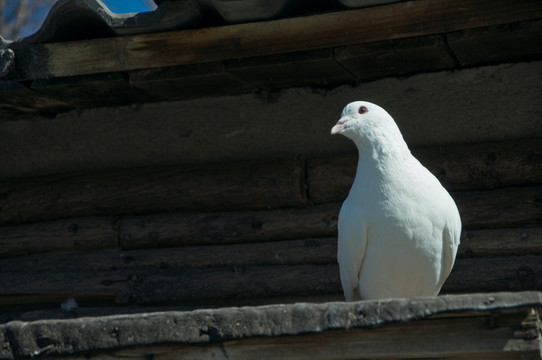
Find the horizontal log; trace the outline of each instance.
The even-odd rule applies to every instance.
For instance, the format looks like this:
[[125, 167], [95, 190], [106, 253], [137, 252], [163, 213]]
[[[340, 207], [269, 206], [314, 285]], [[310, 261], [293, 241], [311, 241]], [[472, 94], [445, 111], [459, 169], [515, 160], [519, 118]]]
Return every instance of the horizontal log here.
[[455, 68], [454, 58], [447, 45], [443, 35], [431, 35], [391, 41], [388, 40], [336, 48], [335, 53], [336, 61], [355, 75], [358, 81], [365, 81], [378, 78]]
[[[455, 145], [423, 148], [411, 150], [413, 154], [440, 180], [445, 188], [454, 191], [491, 189], [504, 187], [542, 183], [542, 168], [540, 164], [542, 157], [542, 138], [532, 140], [510, 141]], [[346, 155], [308, 160], [308, 180], [309, 196], [312, 202], [319, 203], [341, 201], [347, 196], [355, 176], [357, 161], [357, 154]]]
[[[0, 275], [0, 306], [5, 306], [24, 303], [39, 303], [46, 300], [60, 302], [71, 296], [82, 302], [103, 301], [120, 303], [159, 304], [205, 301], [231, 299], [268, 298], [271, 303], [273, 297], [288, 296], [308, 296], [341, 293], [338, 264], [325, 264], [323, 265], [296, 265], [240, 266], [216, 268], [175, 268], [60, 272], [56, 271], [35, 273], [3, 271]], [[542, 290], [542, 255], [537, 255], [458, 259], [449, 278], [443, 288], [443, 293], [536, 290]]]
[[478, 143], [446, 146], [437, 148], [431, 147], [413, 150], [413, 154], [435, 174], [443, 183], [445, 187], [455, 191], [482, 189], [491, 189], [521, 185], [536, 184], [542, 183], [542, 139], [523, 139], [516, 141], [509, 141]]
[[232, 60], [227, 63], [229, 72], [248, 83], [255, 85], [258, 89], [271, 90], [296, 86], [321, 85], [329, 86], [347, 83], [354, 80], [352, 74], [337, 62], [333, 49], [326, 48], [316, 50], [277, 55], [258, 57], [245, 58]]
[[[164, 248], [131, 250], [107, 250], [84, 252], [69, 252], [31, 255], [23, 257], [0, 259], [0, 269], [7, 269], [11, 272], [63, 272], [156, 269], [225, 267], [232, 266], [260, 266], [264, 265], [329, 264], [336, 263], [337, 241], [336, 237], [297, 239], [293, 240], [260, 242], [252, 242], [222, 245], [194, 245]], [[542, 227], [467, 230], [463, 231], [457, 257], [500, 256], [538, 254], [542, 255]]]
[[[41, 44], [21, 49], [14, 47], [16, 59], [21, 59], [18, 69], [22, 80], [79, 75], [93, 73], [103, 73], [190, 64], [325, 48], [377, 41], [443, 33], [473, 28], [539, 19], [542, 15], [538, 2], [534, 0], [516, 1], [513, 5], [507, 0], [478, 1], [458, 0], [452, 4], [444, 0], [434, 0], [409, 3], [400, 2], [396, 4], [270, 21], [197, 29], [59, 43]], [[344, 31], [346, 25], [349, 31]]]
[[[78, 218], [47, 222], [0, 227], [0, 258], [19, 255], [57, 251], [93, 250], [120, 247], [125, 250], [147, 248], [170, 247], [193, 245], [215, 245], [239, 243], [251, 243], [310, 238], [335, 237], [337, 233], [337, 219], [341, 203], [331, 203], [298, 209], [281, 209], [261, 211], [197, 213], [165, 213], [137, 216], [122, 216], [118, 222], [112, 217]], [[539, 253], [541, 240], [540, 228], [536, 226], [526, 227], [525, 224], [540, 225], [542, 217], [542, 187], [530, 187], [454, 193], [466, 232], [463, 236], [460, 252], [463, 256], [473, 256]]]
[[112, 215], [148, 212], [169, 211], [264, 209], [283, 207], [300, 207], [306, 205], [306, 192], [303, 186], [304, 178], [304, 164], [300, 158], [267, 162], [246, 162], [155, 168], [142, 168], [98, 174], [61, 175], [21, 180], [0, 184], [0, 224], [31, 222], [50, 219], [98, 215]]
[[[286, 160], [263, 163], [249, 162], [216, 165], [136, 169], [100, 174], [68, 175], [29, 179], [0, 184], [0, 224], [8, 224], [71, 217], [166, 211], [201, 211], [253, 209], [264, 209], [282, 207], [300, 207], [306, 205], [306, 196], [304, 186], [304, 166], [302, 160]], [[492, 143], [482, 148], [471, 144], [467, 150], [461, 147], [423, 152], [433, 166], [442, 165], [435, 173], [453, 189], [485, 187], [489, 188], [542, 182], [542, 169], [537, 162], [541, 155], [537, 141], [521, 143]], [[308, 184], [311, 200], [315, 202], [341, 201], [345, 198], [351, 183], [354, 170], [352, 158], [338, 157], [336, 161], [329, 158], [309, 161]]]
[[[166, 100], [174, 100], [216, 96], [233, 95], [252, 92], [258, 90], [258, 88], [238, 78], [227, 69], [226, 65], [221, 62], [207, 63], [161, 68], [130, 71], [128, 74], [129, 78], [129, 83], [132, 89], [144, 89], [147, 93], [159, 96]], [[149, 103], [149, 98], [144, 101]]]
[[255, 243], [223, 245], [186, 246], [182, 247], [122, 251], [118, 250], [107, 250], [88, 252], [44, 254], [4, 259], [0, 259], [0, 269], [7, 269], [11, 272], [52, 272], [103, 271], [118, 270], [198, 268], [240, 266], [283, 265], [310, 264], [327, 264], [336, 262], [336, 238], [312, 238], [308, 239]]
[[169, 213], [144, 216], [130, 216], [122, 217], [120, 225], [120, 241], [122, 249], [130, 249], [150, 247], [161, 247], [202, 244], [219, 244], [270, 241], [316, 237], [336, 236], [337, 218], [340, 204], [334, 203], [295, 209], [281, 209], [265, 211], [207, 213]]
[[526, 255], [524, 256], [513, 256], [470, 258], [457, 259], [450, 275], [442, 288], [443, 293], [458, 293], [502, 291], [542, 290], [542, 255]]
[[164, 304], [129, 306], [119, 306], [114, 304], [100, 303], [85, 303], [77, 300], [78, 307], [72, 311], [67, 311], [61, 308], [59, 302], [54, 302], [48, 306], [41, 306], [38, 310], [36, 304], [23, 304], [20, 306], [14, 305], [6, 306], [1, 309], [5, 312], [0, 313], [0, 325], [12, 321], [21, 321], [25, 322], [48, 319], [69, 319], [75, 316], [80, 317], [93, 317], [117, 315], [144, 314], [144, 313], [174, 311], [190, 311], [198, 309], [225, 307], [258, 306], [273, 304], [281, 304], [312, 303], [317, 304], [331, 302], [344, 301], [343, 295], [339, 293], [333, 294], [324, 294], [272, 297], [236, 299], [202, 299], [192, 302]]
[[293, 265], [185, 269], [146, 269], [72, 272], [15, 273], [7, 271], [0, 273], [0, 306], [32, 302], [55, 301], [59, 303], [71, 297], [84, 302], [106, 301], [124, 304], [132, 303], [145, 304], [200, 300], [201, 299], [228, 299], [240, 298], [306, 295], [340, 292], [340, 285], [337, 277], [330, 277], [337, 269], [335, 264], [329, 265]]
[[[120, 73], [110, 73], [106, 74], [96, 74], [77, 77], [52, 78], [35, 80], [31, 84], [31, 93], [40, 94], [43, 98], [48, 100], [48, 103], [40, 104], [34, 103], [34, 107], [38, 111], [42, 108], [50, 111], [54, 114], [71, 109], [78, 109], [95, 107], [114, 106], [164, 100], [155, 94], [152, 94], [137, 87], [132, 86], [126, 80], [126, 74]], [[66, 109], [56, 105], [54, 101], [63, 105]], [[54, 110], [55, 104], [58, 110]]]
[[451, 50], [462, 67], [473, 66], [484, 63], [493, 62], [503, 62], [512, 60], [516, 56], [520, 56], [524, 61], [531, 58], [539, 57], [542, 52], [542, 21], [533, 21], [514, 25], [510, 24], [502, 26], [478, 29], [473, 29], [451, 33], [447, 34], [447, 41]]
[[[121, 220], [120, 231], [120, 241], [123, 249], [172, 246], [195, 244], [213, 244], [294, 239], [309, 237], [321, 237], [336, 236], [337, 219], [341, 203], [332, 203], [298, 209], [229, 213], [201, 214], [159, 214], [148, 216], [125, 217]], [[469, 229], [488, 227], [501, 227], [520, 226], [526, 224], [540, 224], [542, 217], [542, 193], [542, 186], [455, 193], [453, 194], [459, 208], [464, 228]]]
[[464, 230], [462, 233], [460, 246], [458, 250], [458, 257], [500, 256], [517, 255], [538, 254], [542, 255], [542, 227], [536, 227], [501, 228], [493, 229]]
[[459, 210], [463, 223], [463, 228], [468, 229], [487, 227], [499, 227], [518, 226], [526, 224], [538, 224], [542, 223], [542, 185], [536, 186], [507, 188], [485, 191], [455, 192], [451, 194], [455, 201]]
[[81, 251], [114, 248], [119, 248], [118, 235], [118, 218], [112, 217], [87, 217], [78, 218], [0, 227], [0, 258], [59, 251]]
[[[69, 298], [74, 298], [78, 301], [104, 302], [114, 304], [118, 294], [129, 294], [136, 275], [116, 271], [98, 272], [93, 271], [61, 272], [56, 271], [37, 273], [13, 273], [8, 270], [3, 270], [0, 274], [2, 285], [0, 289], [0, 308], [24, 307], [33, 304], [47, 304], [54, 303], [58, 306]], [[124, 297], [128, 303], [128, 298]]]

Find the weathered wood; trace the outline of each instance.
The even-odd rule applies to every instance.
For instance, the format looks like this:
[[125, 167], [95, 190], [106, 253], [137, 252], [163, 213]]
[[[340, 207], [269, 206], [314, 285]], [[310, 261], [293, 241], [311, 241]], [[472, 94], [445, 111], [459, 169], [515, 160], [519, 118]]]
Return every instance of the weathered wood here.
[[455, 201], [459, 210], [463, 224], [463, 228], [468, 229], [487, 227], [501, 227], [516, 226], [528, 224], [538, 224], [542, 223], [542, 185], [536, 186], [505, 188], [486, 191], [455, 192], [451, 194]]
[[[471, 360], [493, 359], [497, 360], [514, 359], [540, 359], [540, 349], [541, 339], [536, 329], [541, 323], [533, 309], [515, 311], [511, 313], [495, 311], [491, 314], [487, 312], [478, 312], [474, 313], [459, 312], [457, 317], [449, 316], [442, 318], [396, 323], [372, 329], [360, 329], [338, 330], [291, 336], [249, 338], [223, 342], [219, 345], [193, 346], [179, 345], [139, 347], [117, 350], [107, 355], [103, 353], [88, 358], [111, 359], [128, 359], [169, 358], [220, 359], [301, 359], [394, 359], [405, 358], [414, 359], [429, 358]], [[535, 333], [529, 337], [527, 329]], [[518, 332], [518, 328], [527, 330]]]
[[24, 303], [61, 302], [71, 297], [84, 302], [106, 301], [124, 304], [133, 303], [144, 304], [192, 301], [203, 299], [226, 299], [259, 297], [292, 296], [336, 293], [340, 291], [340, 284], [338, 278], [338, 270], [335, 264], [327, 265], [292, 265], [210, 268], [137, 269], [123, 270], [64, 272], [54, 271], [39, 273], [23, 273], [7, 271], [0, 273], [0, 306]]
[[[59, 251], [80, 251], [113, 248], [118, 248], [118, 219], [114, 217], [90, 217], [88, 218], [77, 218], [62, 220], [0, 227], [0, 258]], [[10, 267], [0, 265], [0, 269], [5, 269]]]
[[35, 92], [63, 102], [74, 108], [83, 108], [129, 104], [161, 100], [163, 99], [139, 88], [131, 86], [126, 79], [126, 75], [119, 73], [109, 73], [74, 77], [44, 79], [40, 79], [33, 81], [31, 87]]
[[368, 80], [388, 76], [395, 76], [433, 70], [455, 68], [455, 62], [449, 50], [443, 37], [438, 35], [433, 35], [404, 39], [398, 39], [394, 41], [385, 41], [335, 48], [335, 57], [338, 62], [354, 74], [358, 80]]
[[414, 155], [434, 173], [443, 183], [445, 187], [454, 190], [492, 189], [502, 187], [542, 183], [542, 139], [523, 139], [518, 141], [509, 141], [451, 145], [434, 148], [423, 148], [413, 151]]
[[542, 18], [542, 11], [537, 0], [524, 0], [512, 2], [505, 0], [461, 1], [432, 0], [430, 1], [402, 2], [390, 5], [256, 23], [251, 23], [218, 27], [71, 42], [33, 45], [24, 57], [15, 49], [17, 64], [21, 79], [31, 79], [122, 71], [189, 64], [334, 47], [384, 40], [445, 33], [452, 31], [538, 19]]
[[249, 162], [197, 165], [174, 167], [133, 169], [93, 175], [87, 174], [62, 175], [8, 182], [0, 185], [0, 224], [29, 222], [50, 219], [96, 215], [124, 214], [161, 211], [216, 210], [264, 209], [282, 207], [298, 207], [306, 205], [306, 193], [303, 186], [304, 178], [304, 161], [297, 159], [266, 162]]
[[[411, 151], [443, 184], [448, 190], [464, 190], [487, 189], [510, 186], [542, 183], [542, 139], [528, 139], [520, 141], [510, 141], [455, 145], [415, 149]], [[342, 201], [347, 195], [355, 175], [357, 163], [357, 154], [347, 154], [326, 158], [313, 159], [308, 161], [308, 183], [310, 199], [316, 203]]]
[[[64, 220], [0, 227], [0, 258], [5, 257], [59, 251], [95, 250], [120, 247], [124, 250], [195, 245], [214, 245], [244, 243], [252, 243], [321, 237], [335, 237], [337, 233], [337, 218], [341, 203], [332, 203], [297, 209], [282, 209], [262, 211], [201, 213], [163, 213], [139, 216], [123, 216], [118, 220], [112, 217], [73, 218]], [[541, 213], [536, 204], [538, 189], [529, 187], [530, 195], [522, 188], [506, 189], [504, 197], [501, 190], [478, 192], [468, 192], [456, 197], [461, 208], [464, 230], [459, 251], [460, 256], [476, 256], [538, 253], [542, 253], [542, 234], [539, 226], [508, 228], [482, 229], [474, 230], [478, 227], [520, 225], [524, 223], [539, 223], [537, 217]], [[524, 206], [528, 208], [518, 210]]]
[[120, 244], [123, 249], [132, 249], [150, 247], [161, 247], [185, 245], [220, 244], [248, 242], [257, 242], [332, 236], [336, 235], [337, 218], [340, 204], [333, 203], [298, 209], [281, 209], [265, 211], [235, 212], [207, 213], [169, 213], [144, 216], [127, 216], [121, 218], [120, 229]]
[[197, 267], [203, 268], [216, 267], [313, 264], [314, 265], [336, 263], [336, 238], [312, 238], [308, 239], [241, 244], [203, 246], [186, 246], [182, 247], [123, 251], [117, 250], [106, 250], [90, 252], [42, 254], [14, 258], [0, 259], [0, 269], [12, 272], [28, 272], [32, 273], [47, 272], [108, 271], [112, 270], [165, 269]]
[[542, 54], [542, 21], [533, 21], [519, 24], [511, 24], [480, 29], [474, 29], [447, 34], [447, 41], [454, 54], [462, 66], [472, 66], [477, 64], [501, 61], [509, 61], [520, 57], [523, 59], [531, 59]]
[[0, 81], [0, 121], [12, 119], [14, 113], [22, 115], [31, 115], [39, 113], [43, 115], [51, 115], [72, 109], [72, 107], [64, 101], [57, 98], [51, 97], [33, 90], [14, 81], [5, 81]]
[[[73, 311], [65, 311], [56, 297], [54, 301], [44, 298], [44, 302], [35, 301], [26, 303], [12, 301], [10, 305], [2, 305], [3, 311], [0, 315], [0, 324], [12, 321], [31, 321], [41, 319], [68, 319], [77, 317], [93, 317], [126, 314], [139, 314], [148, 312], [179, 311], [188, 311], [224, 307], [259, 306], [273, 304], [313, 303], [318, 304], [330, 302], [344, 302], [344, 296], [341, 292], [330, 294], [294, 295], [253, 297], [249, 298], [235, 298], [201, 299], [163, 304], [115, 304], [109, 300], [94, 302], [76, 300], [78, 307]], [[37, 300], [37, 296], [31, 298]], [[61, 301], [65, 302], [68, 298]]]
[[[542, 302], [539, 292], [497, 293], [435, 297], [418, 299], [391, 299], [344, 303], [274, 305], [255, 307], [236, 307], [190, 311], [170, 311], [131, 315], [16, 322], [0, 325], [0, 338], [4, 344], [0, 349], [3, 358], [49, 357], [78, 358], [175, 358], [252, 359], [256, 358], [327, 359], [394, 357], [427, 358], [445, 354], [451, 358], [479, 358], [484, 354], [496, 355], [487, 358], [505, 359], [510, 357], [528, 359], [540, 353], [540, 320], [536, 312]], [[71, 314], [77, 316], [77, 310]]]
[[339, 201], [344, 201], [348, 195], [351, 186], [354, 180], [357, 166], [357, 154], [346, 154], [327, 158], [308, 159], [307, 172], [308, 193], [310, 201], [318, 204]]
[[465, 258], [457, 259], [450, 275], [442, 289], [443, 293], [458, 293], [500, 291], [542, 290], [542, 256], [538, 255], [526, 255], [524, 256], [513, 256], [470, 258]]
[[450, 69], [455, 67], [455, 62], [444, 37], [440, 35], [432, 35], [403, 39], [398, 39], [393, 41], [394, 49], [405, 61], [410, 68], [410, 72], [422, 72], [422, 71]]
[[319, 49], [309, 51], [267, 56], [246, 58], [233, 60], [228, 61], [228, 67], [231, 72], [240, 78], [255, 85], [261, 89], [272, 90], [286, 87], [311, 85], [315, 86], [332, 86], [340, 83], [351, 82], [355, 80], [354, 76], [343, 67], [336, 62], [333, 49]]
[[144, 89], [155, 95], [159, 95], [167, 99], [172, 100], [192, 98], [204, 96], [233, 95], [257, 90], [257, 88], [231, 74], [222, 62], [214, 62], [199, 64], [152, 69], [138, 70], [132, 71], [128, 74], [130, 83], [136, 87]]
[[[7, 269], [11, 272], [31, 272], [35, 273], [53, 271], [73, 272], [82, 271], [96, 271], [199, 267], [203, 268], [210, 267], [312, 264], [331, 264], [336, 262], [336, 237], [312, 238], [296, 240], [261, 242], [248, 241], [242, 244], [188, 246], [124, 251], [120, 250], [107, 250], [87, 252], [76, 252], [28, 255], [23, 257], [0, 259], [0, 269]], [[467, 230], [463, 232], [457, 257], [502, 256], [536, 254], [542, 255], [542, 227], [524, 227], [518, 228]], [[100, 249], [100, 242], [96, 248], [92, 242], [86, 244], [78, 240], [75, 244], [69, 243], [64, 247], [45, 249], [45, 251], [65, 250]], [[115, 245], [108, 240], [103, 247]], [[107, 232], [107, 238], [116, 239]], [[54, 242], [55, 236], [49, 235]]]
[[[120, 228], [120, 242], [123, 249], [203, 244], [216, 244], [297, 239], [307, 237], [320, 237], [337, 236], [337, 219], [341, 203], [331, 203], [309, 207], [302, 209], [290, 209], [267, 211], [191, 214], [174, 213], [122, 218]], [[542, 216], [542, 204], [539, 200], [542, 196], [542, 186], [527, 187], [455, 193], [452, 194], [459, 208], [464, 229], [472, 230], [477, 228], [521, 226], [527, 224], [540, 224]]]
[[542, 254], [542, 227], [520, 227], [516, 228], [482, 229], [476, 230], [464, 230], [461, 237], [461, 244], [458, 251], [458, 257], [496, 256], [517, 255], [538, 254]]
[[[258, 358], [277, 359], [390, 359], [407, 358], [414, 359], [429, 358], [478, 359], [538, 359], [540, 355], [540, 339], [534, 335], [534, 339], [516, 338], [515, 330], [528, 318], [527, 311], [519, 314], [509, 314], [495, 315], [499, 321], [499, 325], [491, 326], [491, 314], [451, 318], [427, 320], [389, 325], [382, 328], [367, 330], [343, 330], [318, 334], [307, 334], [301, 337], [253, 338], [242, 340], [230, 341], [209, 351], [205, 348], [192, 347], [189, 351], [199, 355], [198, 359], [253, 359]], [[127, 350], [119, 353], [125, 356], [138, 353]], [[172, 353], [181, 357], [182, 350]], [[535, 320], [533, 329], [539, 324], [540, 320]], [[149, 351], [141, 352], [142, 348], [139, 353], [149, 355]]]
[[[61, 302], [72, 296], [79, 301], [88, 302], [107, 301], [111, 303], [165, 304], [169, 303], [182, 304], [192, 304], [196, 301], [204, 301], [208, 304], [210, 300], [265, 298], [271, 303], [275, 297], [338, 294], [342, 293], [337, 264], [307, 265], [295, 265], [243, 266], [235, 266], [216, 268], [146, 268], [97, 270], [30, 272], [13, 272], [8, 270], [0, 273], [0, 306], [4, 306], [26, 303]], [[443, 293], [537, 290], [542, 290], [542, 255], [515, 256], [457, 259], [451, 274], [443, 288]]]
[[[421, 328], [405, 324], [388, 328], [384, 331], [378, 331], [378, 338], [366, 337], [356, 330], [351, 330], [346, 333], [339, 331], [328, 332], [316, 335], [309, 335], [293, 339], [285, 337], [269, 339], [255, 339], [234, 341], [218, 345], [196, 346], [156, 346], [122, 350], [109, 353], [101, 353], [83, 357], [66, 357], [66, 359], [123, 359], [144, 360], [150, 358], [191, 358], [201, 360], [211, 359], [215, 360], [264, 358], [269, 359], [313, 359], [317, 360], [366, 358], [375, 359], [418, 358], [430, 358], [466, 360], [476, 360], [491, 359], [495, 360], [520, 359], [539, 360], [540, 354], [538, 340], [523, 341], [515, 339], [507, 333], [513, 332], [513, 328], [486, 329], [480, 328], [481, 323], [480, 319], [471, 319], [471, 322], [463, 321], [459, 325], [457, 319], [439, 328], [429, 326], [425, 328], [424, 324], [418, 324]], [[503, 350], [501, 347], [508, 335], [511, 345]], [[491, 318], [487, 317], [484, 322], [489, 322]], [[420, 338], [424, 340], [420, 346]], [[429, 348], [426, 344], [433, 344]]]
[[387, 76], [405, 74], [410, 72], [410, 68], [402, 57], [394, 51], [392, 41], [381, 41], [365, 44], [361, 44], [342, 47], [335, 49], [335, 55], [338, 62], [343, 66], [354, 74], [358, 80], [369, 80]]
[[188, 270], [182, 273], [166, 272], [161, 273], [154, 271], [144, 276], [134, 289], [136, 302], [141, 303], [156, 303], [169, 302], [175, 299], [192, 301], [200, 299], [210, 299], [233, 298], [240, 299], [253, 297], [258, 298], [266, 297], [311, 295], [320, 294], [333, 294], [341, 291], [337, 265], [333, 264], [326, 264], [322, 265], [295, 265], [273, 266], [237, 267], [217, 269], [202, 269]]

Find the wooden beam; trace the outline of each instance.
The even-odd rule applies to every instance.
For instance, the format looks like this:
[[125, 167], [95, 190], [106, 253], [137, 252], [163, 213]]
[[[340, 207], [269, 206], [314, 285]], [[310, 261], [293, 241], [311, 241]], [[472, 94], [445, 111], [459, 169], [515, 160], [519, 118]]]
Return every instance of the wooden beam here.
[[[268, 299], [266, 303], [272, 303], [274, 298], [342, 294], [337, 263], [315, 265], [311, 264], [251, 266], [235, 266], [208, 268], [166, 267], [154, 268], [146, 266], [127, 268], [89, 269], [87, 265], [79, 269], [57, 267], [48, 271], [1, 271], [0, 276], [0, 306], [50, 302], [61, 302], [71, 297], [83, 302], [135, 303], [140, 304], [192, 304], [201, 300], [211, 305], [213, 301], [220, 303], [227, 299]], [[542, 255], [527, 255], [523, 256], [512, 256], [457, 259], [451, 274], [443, 288], [443, 293], [455, 293], [503, 291], [542, 290]]]
[[[167, 248], [152, 251], [89, 253], [85, 259], [76, 261], [75, 267], [109, 261], [105, 267], [133, 267], [139, 263], [151, 264], [155, 260], [154, 266], [199, 266], [203, 267], [232, 265], [232, 261], [241, 265], [271, 264], [335, 262], [336, 222], [340, 204], [335, 203], [299, 209], [282, 209], [267, 211], [189, 214], [176, 213], [141, 216], [76, 218], [45, 222], [0, 227], [0, 259], [24, 255], [28, 255], [24, 258], [0, 260], [0, 269], [33, 268], [40, 272], [39, 265], [51, 270], [54, 264], [61, 263], [84, 256], [73, 252], [108, 249], [127, 250], [153, 248]], [[523, 227], [468, 230], [463, 230], [458, 257], [542, 254], [542, 226], [524, 226]], [[41, 255], [52, 252], [71, 252], [61, 254]], [[309, 251], [304, 259], [303, 249]]]
[[[220, 245], [240, 243], [251, 243], [320, 237], [335, 237], [337, 233], [337, 218], [341, 202], [296, 209], [282, 209], [259, 211], [181, 213], [177, 212], [137, 216], [107, 217], [75, 218], [53, 221], [0, 227], [0, 258], [14, 256], [48, 252], [94, 250], [120, 247], [125, 250], [135, 249], [197, 245]], [[454, 194], [460, 208], [464, 229], [460, 251], [461, 256], [473, 256], [542, 253], [542, 233], [539, 226], [523, 226], [527, 224], [537, 224], [542, 214], [542, 208], [536, 200], [540, 195], [540, 186], [499, 190], [458, 193]], [[498, 227], [493, 230], [486, 227]]]
[[353, 73], [358, 81], [365, 81], [382, 77], [393, 76], [446, 69], [455, 68], [455, 61], [442, 35], [430, 35], [404, 39], [397, 39], [393, 41], [382, 41], [335, 48], [335, 57], [337, 62]]
[[272, 21], [160, 33], [60, 43], [33, 45], [28, 48], [15, 48], [18, 73], [21, 80], [143, 69], [189, 64], [334, 47], [384, 40], [445, 33], [453, 31], [531, 20], [542, 18], [542, 8], [537, 0], [521, 0], [512, 2], [507, 0], [459, 0], [451, 2], [444, 0], [421, 0], [413, 2], [401, 2], [389, 5]]
[[442, 293], [459, 293], [501, 291], [542, 290], [542, 255], [525, 255], [523, 256], [503, 256], [497, 257], [463, 258], [457, 259], [450, 275], [443, 287]]
[[33, 273], [61, 271], [67, 272], [125, 270], [179, 268], [209, 268], [243, 266], [282, 265], [312, 264], [317, 265], [336, 263], [336, 238], [308, 238], [308, 239], [208, 246], [189, 246], [168, 248], [146, 249], [124, 251], [118, 250], [107, 250], [84, 252], [69, 252], [46, 254], [38, 254], [22, 257], [0, 259], [0, 269], [8, 269], [12, 272], [29, 272]]
[[[508, 141], [453, 145], [413, 149], [412, 153], [441, 181], [444, 187], [452, 191], [491, 189], [495, 188], [542, 183], [542, 167], [539, 160], [542, 156], [542, 139], [526, 139], [521, 141]], [[354, 179], [357, 165], [357, 154], [344, 154], [344, 155], [308, 160], [308, 178], [309, 198], [316, 203], [340, 201], [345, 199]]]
[[537, 186], [523, 187], [515, 187], [483, 191], [455, 192], [451, 194], [455, 201], [459, 210], [463, 224], [463, 228], [470, 229], [489, 227], [500, 227], [519, 226], [529, 224], [539, 224], [542, 217], [542, 185]]
[[353, 75], [336, 61], [333, 49], [319, 49], [308, 51], [268, 56], [244, 58], [228, 61], [228, 70], [233, 74], [249, 83], [254, 84], [257, 88], [269, 90], [296, 86], [319, 85], [331, 86], [342, 83], [354, 81]]
[[458, 257], [496, 256], [538, 254], [542, 255], [542, 226], [536, 226], [534, 227], [500, 228], [494, 229], [463, 230], [461, 238], [461, 244], [458, 251]]
[[532, 59], [542, 54], [542, 21], [534, 21], [519, 24], [502, 26], [480, 29], [474, 29], [447, 34], [447, 41], [456, 58], [462, 66], [471, 66], [491, 62], [498, 62], [513, 61], [518, 58], [525, 60]]
[[268, 211], [205, 213], [171, 213], [137, 216], [130, 216], [122, 217], [119, 236], [121, 247], [127, 249], [167, 247], [186, 245], [211, 245], [271, 241], [319, 237], [325, 237], [336, 236], [337, 217], [340, 206], [339, 202], [298, 209], [280, 209]]
[[[237, 243], [250, 243], [319, 237], [335, 237], [337, 233], [337, 219], [341, 202], [298, 208], [250, 211], [206, 212], [186, 213], [182, 212], [158, 213], [149, 215], [113, 217], [86, 217], [6, 226], [0, 227], [0, 258], [46, 252], [92, 250], [111, 248], [133, 249], [198, 245], [219, 245]], [[453, 193], [461, 212], [464, 230], [460, 252], [464, 256], [496, 255], [532, 253], [539, 253], [542, 248], [542, 234], [537, 226], [524, 226], [530, 224], [537, 224], [542, 216], [542, 207], [537, 199], [542, 195], [540, 186], [530, 186], [482, 191], [460, 192]], [[129, 212], [131, 208], [121, 208], [120, 212]], [[149, 207], [156, 206], [151, 198]], [[497, 229], [486, 229], [493, 226]]]
[[304, 162], [298, 158], [265, 162], [255, 161], [217, 164], [189, 165], [174, 167], [154, 167], [125, 170], [99, 174], [69, 174], [27, 179], [0, 184], [0, 224], [17, 223], [83, 216], [154, 212], [163, 211], [200, 211], [264, 209], [287, 207], [301, 207], [306, 205], [306, 191], [304, 187]]
[[133, 103], [141, 103], [145, 102], [163, 100], [163, 98], [133, 86], [127, 82], [125, 74], [119, 73], [109, 73], [105, 74], [97, 74], [75, 77], [40, 79], [32, 82], [31, 87], [32, 93], [50, 100], [46, 103], [35, 101], [42, 107], [49, 107], [49, 104], [55, 100], [66, 104], [70, 107], [79, 109], [100, 106], [118, 106]]
[[[13, 272], [26, 272], [37, 273], [61, 270], [67, 272], [88, 271], [129, 270], [148, 268], [204, 268], [238, 266], [317, 264], [336, 264], [337, 242], [336, 237], [324, 237], [322, 238], [306, 238], [295, 240], [265, 241], [261, 242], [247, 241], [243, 243], [215, 245], [193, 245], [150, 249], [122, 250], [118, 249], [71, 252], [58, 252], [75, 249], [67, 247], [46, 249], [57, 252], [47, 254], [39, 253], [22, 257], [0, 259], [0, 269], [8, 269]], [[542, 227], [524, 227], [520, 228], [469, 230], [463, 231], [458, 257], [502, 256], [519, 255], [542, 255]], [[55, 234], [44, 234], [42, 247], [46, 247]], [[82, 250], [82, 246], [94, 245], [90, 240], [88, 244], [81, 243], [76, 250]], [[38, 241], [25, 244], [29, 247], [41, 245]], [[23, 235], [21, 241], [26, 242]], [[58, 244], [53, 241], [52, 245]]]
[[[0, 227], [0, 258], [11, 257], [40, 253], [74, 251], [84, 251], [119, 247], [118, 234], [118, 217], [84, 217], [20, 225]], [[0, 266], [0, 270], [8, 268]]]
[[216, 268], [149, 268], [93, 270], [85, 269], [78, 271], [65, 271], [61, 268], [41, 273], [1, 271], [0, 276], [0, 306], [34, 303], [53, 302], [61, 302], [71, 297], [83, 302], [97, 302], [104, 301], [123, 304], [135, 303], [142, 304], [185, 302], [189, 303], [199, 300], [250, 298], [323, 294], [335, 294], [341, 292], [337, 264], [314, 265], [296, 265], [250, 266], [236, 266]]
[[[533, 321], [528, 315], [529, 310], [517, 313], [491, 314], [486, 313], [470, 314], [460, 313], [455, 317], [449, 316], [442, 318], [391, 324], [375, 329], [367, 330], [351, 329], [292, 337], [252, 338], [225, 342], [221, 347], [195, 347], [185, 350], [195, 358], [203, 360], [220, 359], [237, 359], [244, 360], [260, 358], [271, 360], [294, 359], [300, 360], [359, 359], [448, 359], [471, 360], [492, 359], [496, 360], [515, 359], [539, 359], [541, 339], [535, 336], [529, 340], [527, 336], [518, 338], [517, 328], [521, 328], [523, 322], [532, 322], [531, 329], [535, 329], [540, 323], [535, 314]], [[148, 356], [149, 351], [140, 351], [121, 350], [117, 354], [132, 358], [137, 354]], [[166, 354], [172, 357], [188, 356], [182, 349]], [[499, 324], [493, 325], [492, 315]], [[156, 354], [165, 355], [159, 350]]]
[[135, 88], [141, 88], [152, 94], [162, 96], [164, 99], [171, 100], [185, 99], [206, 96], [204, 97], [231, 95], [250, 92], [259, 89], [242, 80], [230, 73], [223, 62], [208, 63], [138, 70], [132, 71], [128, 74], [130, 85]]
[[[328, 237], [337, 235], [337, 219], [341, 204], [337, 202], [298, 209], [281, 209], [269, 211], [214, 213], [173, 213], [126, 217], [122, 218], [120, 226], [120, 241], [122, 249], [204, 244], [220, 244], [295, 239], [306, 237]], [[542, 203], [536, 200], [542, 196], [542, 186], [531, 186], [483, 191], [461, 192], [453, 193], [461, 214], [464, 229], [476, 229], [520, 226], [539, 223], [542, 216]], [[491, 242], [486, 236], [497, 236], [488, 234], [481, 236]]]

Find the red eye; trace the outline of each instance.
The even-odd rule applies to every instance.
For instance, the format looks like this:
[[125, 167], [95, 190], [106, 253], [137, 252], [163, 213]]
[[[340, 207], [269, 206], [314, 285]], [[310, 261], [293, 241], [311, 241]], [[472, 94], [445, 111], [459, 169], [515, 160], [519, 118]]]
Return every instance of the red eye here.
[[363, 106], [360, 106], [358, 110], [359, 115], [360, 114], [364, 114], [368, 112], [368, 111], [367, 107]]

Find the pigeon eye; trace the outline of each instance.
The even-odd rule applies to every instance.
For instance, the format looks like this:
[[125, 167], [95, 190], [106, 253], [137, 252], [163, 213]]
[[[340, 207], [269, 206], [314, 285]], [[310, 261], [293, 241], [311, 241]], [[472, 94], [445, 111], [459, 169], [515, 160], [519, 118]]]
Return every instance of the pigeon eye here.
[[359, 115], [360, 114], [364, 114], [368, 112], [368, 111], [367, 107], [363, 106], [360, 106], [358, 110]]

